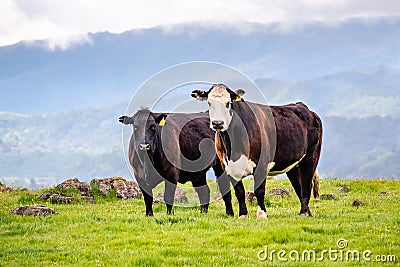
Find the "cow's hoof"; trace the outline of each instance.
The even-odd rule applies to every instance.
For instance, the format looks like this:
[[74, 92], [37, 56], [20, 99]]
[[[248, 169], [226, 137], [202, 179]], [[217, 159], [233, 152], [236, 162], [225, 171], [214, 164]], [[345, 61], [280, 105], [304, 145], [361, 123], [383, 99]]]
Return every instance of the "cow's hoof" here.
[[200, 213], [208, 213], [208, 205], [201, 205], [200, 208]]
[[309, 211], [301, 212], [300, 212], [299, 216], [312, 217], [312, 215], [310, 211], [308, 210]]
[[267, 218], [268, 216], [266, 212], [259, 207], [258, 206], [257, 215], [257, 219], [262, 220]]
[[240, 219], [248, 219], [249, 217], [249, 215], [247, 214], [243, 215], [241, 215], [237, 218]]

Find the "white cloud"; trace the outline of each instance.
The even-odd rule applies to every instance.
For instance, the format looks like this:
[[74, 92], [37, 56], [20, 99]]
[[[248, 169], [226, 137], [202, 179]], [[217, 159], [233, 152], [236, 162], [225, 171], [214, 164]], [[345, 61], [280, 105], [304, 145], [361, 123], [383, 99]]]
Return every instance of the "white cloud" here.
[[400, 15], [400, 1], [386, 0], [282, 0], [251, 0], [247, 1], [237, 0], [203, 0], [199, 1], [175, 0], [164, 1], [150, 0], [145, 1], [129, 0], [98, 1], [94, 0], [1, 0], [0, 5], [0, 46], [18, 42], [22, 40], [47, 39], [50, 47], [66, 47], [76, 40], [80, 41], [85, 40], [83, 36], [88, 32], [108, 31], [118, 33], [137, 28], [147, 28], [162, 25], [190, 22], [204, 22], [213, 24], [224, 23], [236, 23], [241, 21], [265, 23], [272, 22], [279, 22], [283, 28], [289, 29], [306, 21], [317, 20], [325, 23], [334, 24], [348, 18], [355, 17], [394, 16]]

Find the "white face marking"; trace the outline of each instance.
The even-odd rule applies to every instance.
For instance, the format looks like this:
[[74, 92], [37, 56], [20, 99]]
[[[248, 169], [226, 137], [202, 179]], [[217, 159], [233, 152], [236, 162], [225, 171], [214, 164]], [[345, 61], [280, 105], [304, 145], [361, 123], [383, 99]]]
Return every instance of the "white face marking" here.
[[253, 171], [256, 166], [256, 164], [250, 159], [243, 155], [241, 155], [241, 157], [236, 161], [229, 160], [226, 164], [226, 168], [225, 169], [228, 175], [229, 175], [237, 181], [239, 181], [246, 176], [253, 173]]
[[217, 85], [216, 84], [208, 95], [209, 112], [210, 120], [210, 128], [216, 129], [214, 124], [212, 123], [218, 121], [222, 122], [222, 128], [216, 130], [226, 131], [227, 130], [232, 119], [232, 116], [230, 112], [231, 106], [231, 102], [230, 95], [225, 86]]

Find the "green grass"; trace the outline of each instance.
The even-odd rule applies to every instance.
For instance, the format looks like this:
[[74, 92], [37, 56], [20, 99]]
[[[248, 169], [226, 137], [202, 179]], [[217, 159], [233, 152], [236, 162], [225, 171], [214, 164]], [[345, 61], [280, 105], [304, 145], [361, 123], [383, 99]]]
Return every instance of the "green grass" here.
[[[257, 208], [255, 204], [248, 205], [251, 218], [242, 220], [225, 216], [222, 200], [212, 202], [208, 214], [200, 214], [198, 207], [175, 207], [175, 215], [166, 216], [166, 207], [162, 204], [154, 205], [155, 217], [144, 217], [145, 207], [142, 200], [104, 200], [94, 204], [79, 202], [71, 204], [45, 204], [57, 210], [60, 214], [43, 217], [28, 217], [8, 214], [11, 209], [21, 204], [44, 203], [37, 197], [43, 191], [19, 191], [8, 193], [0, 193], [0, 266], [260, 266], [397, 266], [400, 261], [400, 181], [382, 180], [344, 180], [335, 179], [320, 181], [321, 194], [334, 193], [338, 196], [340, 187], [345, 186], [350, 188], [347, 196], [333, 200], [311, 201], [310, 206], [314, 217], [310, 218], [297, 216], [300, 206], [292, 190], [291, 197], [267, 199], [269, 219], [257, 222], [255, 215]], [[318, 259], [323, 251], [331, 249], [345, 254], [347, 250], [371, 251], [371, 262], [363, 261], [346, 261], [344, 255], [342, 260], [330, 261], [327, 253], [323, 261], [303, 261], [295, 262], [289, 259], [289, 252], [296, 249], [300, 254], [305, 250], [315, 250]], [[267, 191], [275, 187], [292, 188], [288, 180], [267, 180]], [[259, 261], [256, 254], [264, 249], [276, 250], [272, 260]], [[396, 262], [375, 262], [376, 255], [396, 255]], [[348, 246], [342, 250], [338, 248], [336, 242], [342, 238], [348, 241]], [[287, 262], [280, 261], [276, 255], [279, 250], [286, 251]], [[362, 200], [363, 205], [355, 208], [351, 204], [356, 199]], [[378, 195], [381, 191], [389, 192], [387, 196]], [[237, 203], [233, 204], [237, 214]]]

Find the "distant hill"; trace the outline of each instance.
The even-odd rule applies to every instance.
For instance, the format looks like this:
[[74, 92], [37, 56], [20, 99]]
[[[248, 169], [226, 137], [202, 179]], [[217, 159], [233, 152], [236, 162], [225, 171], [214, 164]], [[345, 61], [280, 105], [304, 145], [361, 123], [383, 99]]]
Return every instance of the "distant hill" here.
[[[68, 178], [75, 177], [88, 181], [96, 177], [106, 177], [116, 175], [131, 178], [123, 156], [122, 127], [118, 121], [118, 116], [125, 113], [120, 111], [126, 106], [122, 104], [118, 107], [103, 109], [90, 109], [54, 114], [50, 116], [38, 115], [25, 116], [14, 114], [0, 114], [0, 171], [0, 179], [8, 184], [21, 184], [31, 187], [49, 186]], [[382, 177], [400, 177], [400, 118], [381, 117], [357, 118], [348, 118], [325, 116], [323, 120], [324, 131], [323, 148], [319, 169], [324, 177], [354, 178], [359, 177], [371, 178]]]
[[400, 68], [373, 67], [349, 70], [299, 82], [286, 82], [269, 79], [257, 79], [256, 83], [263, 91], [269, 103], [280, 104], [302, 101], [309, 104], [311, 108], [326, 116], [335, 116], [349, 118], [364, 118], [377, 116], [400, 118]]
[[0, 163], [0, 179], [4, 177], [19, 184], [33, 184], [39, 186], [48, 186], [71, 177], [77, 177], [86, 180], [96, 177], [104, 177], [117, 175], [130, 178], [129, 170], [125, 164], [122, 148], [122, 126], [118, 121], [118, 117], [124, 114], [125, 104], [118, 107], [112, 107], [104, 109], [90, 109], [45, 115], [24, 115], [5, 113], [0, 113]]

